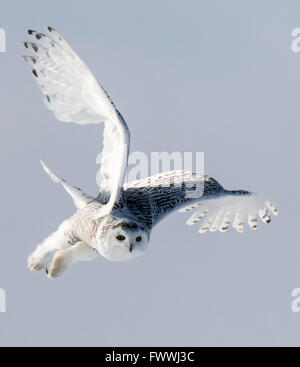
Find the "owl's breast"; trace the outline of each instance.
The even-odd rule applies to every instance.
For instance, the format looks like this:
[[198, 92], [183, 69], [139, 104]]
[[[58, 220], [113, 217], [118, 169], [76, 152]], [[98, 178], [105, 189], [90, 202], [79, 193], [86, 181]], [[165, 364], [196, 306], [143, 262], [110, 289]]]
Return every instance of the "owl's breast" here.
[[76, 237], [90, 245], [96, 233], [98, 228], [104, 217], [95, 218], [94, 216], [96, 212], [101, 207], [101, 203], [94, 202], [89, 204], [85, 207], [79, 210], [75, 213], [71, 219], [72, 223], [71, 228], [72, 236]]

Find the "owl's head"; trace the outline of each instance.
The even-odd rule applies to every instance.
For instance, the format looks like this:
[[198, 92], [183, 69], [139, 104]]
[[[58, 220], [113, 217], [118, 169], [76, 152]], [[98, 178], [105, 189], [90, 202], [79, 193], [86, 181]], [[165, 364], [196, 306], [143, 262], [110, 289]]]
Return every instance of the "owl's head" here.
[[100, 226], [97, 232], [97, 236], [101, 241], [99, 248], [99, 252], [105, 257], [110, 260], [117, 261], [127, 261], [141, 256], [146, 253], [148, 247], [149, 237], [148, 231], [137, 224], [133, 222], [115, 218], [110, 220]]

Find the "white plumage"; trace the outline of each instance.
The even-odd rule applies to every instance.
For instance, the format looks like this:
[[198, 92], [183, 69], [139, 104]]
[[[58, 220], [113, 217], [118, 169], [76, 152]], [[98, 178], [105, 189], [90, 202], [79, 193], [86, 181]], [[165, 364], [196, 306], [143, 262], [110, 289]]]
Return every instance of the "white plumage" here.
[[130, 139], [127, 125], [107, 94], [84, 63], [61, 36], [51, 27], [47, 27], [47, 34], [29, 30], [28, 34], [33, 38], [32, 42], [24, 42], [24, 46], [31, 53], [23, 58], [33, 66], [32, 72], [43, 94], [46, 105], [60, 121], [82, 124], [105, 123], [101, 161], [99, 195], [95, 198], [89, 196], [56, 175], [42, 162], [44, 169], [56, 183], [61, 183], [73, 199], [78, 210], [73, 216], [62, 223], [58, 229], [40, 245], [29, 258], [29, 267], [33, 270], [39, 270], [51, 264], [48, 276], [51, 278], [60, 276], [70, 264], [78, 260], [90, 260], [101, 254], [109, 260], [129, 260], [144, 254], [147, 249], [152, 228], [167, 215], [176, 210], [183, 212], [194, 210], [186, 224], [191, 225], [201, 222], [199, 232], [218, 231], [224, 232], [231, 226], [241, 233], [246, 222], [254, 230], [258, 225], [257, 215], [266, 223], [271, 221], [270, 214], [278, 215], [276, 207], [262, 196], [242, 190], [230, 191], [225, 189], [215, 180], [207, 176], [202, 176], [186, 171], [170, 171], [133, 182], [124, 183], [126, 173]]
[[49, 36], [29, 29], [28, 34], [34, 38], [34, 42], [24, 42], [24, 47], [34, 53], [22, 58], [34, 66], [33, 73], [43, 94], [46, 107], [52, 111], [57, 119], [64, 122], [72, 122], [80, 124], [96, 124], [105, 122], [104, 139], [101, 166], [102, 181], [100, 189], [103, 200], [111, 199], [109, 205], [110, 210], [119, 199], [120, 191], [125, 177], [129, 143], [129, 134], [127, 126], [121, 115], [116, 109], [106, 93], [87, 67], [67, 43], [52, 27], [48, 27]]

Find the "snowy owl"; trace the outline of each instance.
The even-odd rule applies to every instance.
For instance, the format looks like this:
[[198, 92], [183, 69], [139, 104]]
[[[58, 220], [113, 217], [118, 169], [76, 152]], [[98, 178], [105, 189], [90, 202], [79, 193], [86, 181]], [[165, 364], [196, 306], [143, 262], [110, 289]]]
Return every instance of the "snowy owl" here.
[[61, 36], [51, 27], [47, 27], [46, 34], [31, 30], [27, 33], [33, 38], [32, 42], [24, 42], [24, 47], [32, 54], [23, 57], [33, 68], [32, 72], [42, 92], [46, 106], [52, 111], [58, 120], [80, 124], [97, 124], [104, 123], [104, 138], [100, 172], [101, 180], [99, 195], [95, 198], [84, 193], [78, 188], [72, 186], [55, 174], [42, 162], [43, 167], [54, 181], [61, 184], [72, 197], [77, 210], [73, 216], [62, 223], [57, 230], [42, 242], [28, 259], [28, 265], [31, 270], [47, 269], [49, 279], [61, 276], [70, 265], [78, 260], [85, 261], [96, 258], [100, 254], [109, 260], [122, 261], [136, 258], [146, 253], [152, 228], [166, 216], [176, 210], [183, 212], [195, 209], [187, 224], [192, 225], [206, 217], [201, 224], [199, 232], [219, 230], [225, 232], [231, 224], [238, 232], [242, 232], [246, 221], [253, 230], [258, 226], [257, 214], [266, 223], [271, 222], [270, 213], [278, 214], [276, 207], [262, 196], [243, 190], [230, 191], [225, 189], [213, 178], [182, 170], [169, 171], [132, 182], [125, 183], [129, 149], [129, 130], [123, 118], [107, 94], [84, 63]]

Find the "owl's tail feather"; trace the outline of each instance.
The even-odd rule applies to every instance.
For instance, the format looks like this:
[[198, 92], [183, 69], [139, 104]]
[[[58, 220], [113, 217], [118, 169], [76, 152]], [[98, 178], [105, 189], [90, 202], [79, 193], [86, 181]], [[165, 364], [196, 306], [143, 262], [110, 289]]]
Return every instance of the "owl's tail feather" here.
[[73, 199], [75, 205], [79, 210], [95, 199], [91, 197], [86, 194], [79, 188], [73, 186], [69, 184], [63, 179], [59, 177], [48, 168], [42, 160], [41, 163], [45, 171], [51, 178], [54, 182], [62, 184], [62, 185], [65, 189], [70, 195]]

